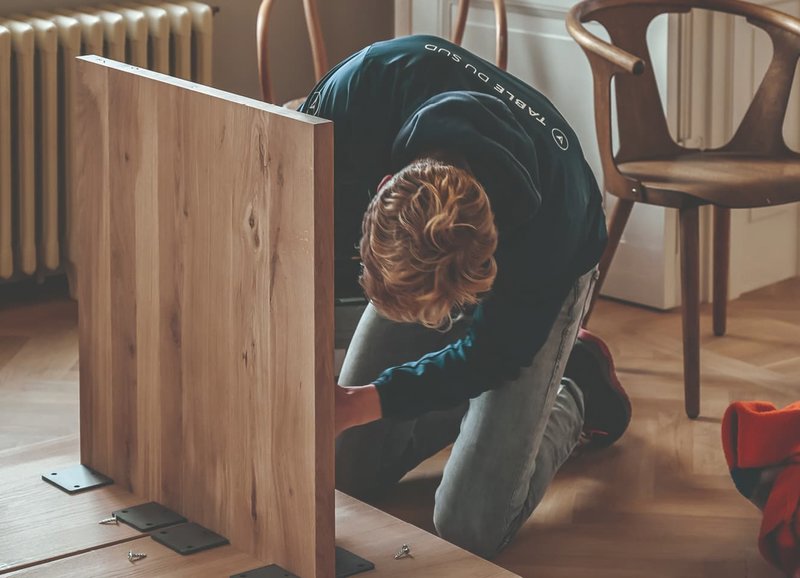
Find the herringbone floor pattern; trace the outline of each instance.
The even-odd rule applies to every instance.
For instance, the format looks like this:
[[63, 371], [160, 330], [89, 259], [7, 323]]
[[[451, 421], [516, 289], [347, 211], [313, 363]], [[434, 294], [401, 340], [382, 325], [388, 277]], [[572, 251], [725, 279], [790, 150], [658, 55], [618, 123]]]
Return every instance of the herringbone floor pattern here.
[[[703, 308], [702, 411], [700, 419], [691, 422], [683, 411], [681, 322], [679, 312], [659, 313], [608, 301], [600, 301], [590, 328], [608, 341], [614, 355], [620, 377], [632, 397], [634, 416], [627, 435], [610, 449], [572, 459], [562, 468], [542, 503], [508, 549], [495, 561], [526, 578], [771, 578], [781, 576], [759, 558], [756, 542], [760, 520], [759, 512], [733, 489], [721, 448], [720, 421], [729, 402], [739, 399], [763, 399], [781, 406], [800, 399], [800, 279], [794, 279], [745, 296], [731, 303], [727, 335], [721, 339], [712, 335], [709, 306]], [[377, 503], [382, 509], [432, 532], [431, 517], [433, 496], [446, 456], [441, 453], [407, 476], [395, 494]]]
[[[622, 380], [633, 400], [634, 418], [628, 434], [612, 449], [573, 459], [562, 469], [539, 508], [497, 563], [525, 577], [580, 578], [780, 578], [759, 558], [755, 544], [760, 520], [756, 509], [736, 493], [728, 477], [720, 443], [720, 417], [730, 401], [737, 399], [764, 399], [782, 406], [800, 397], [800, 277], [742, 297], [730, 304], [729, 334], [721, 339], [712, 336], [708, 308], [704, 308], [702, 418], [690, 422], [683, 412], [680, 318], [677, 313], [658, 313], [608, 301], [600, 302], [591, 328], [610, 342]], [[58, 438], [74, 438], [78, 428], [77, 382], [78, 378], [77, 305], [63, 297], [51, 296], [23, 301], [0, 293], [0, 454], [25, 452], [23, 447]], [[412, 472], [379, 507], [430, 531], [433, 496], [446, 456], [443, 452]]]

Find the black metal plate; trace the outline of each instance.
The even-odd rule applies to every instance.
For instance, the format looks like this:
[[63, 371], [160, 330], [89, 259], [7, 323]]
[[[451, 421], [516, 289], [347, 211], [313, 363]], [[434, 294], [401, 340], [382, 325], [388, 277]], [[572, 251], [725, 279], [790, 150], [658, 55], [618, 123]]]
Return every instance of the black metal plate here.
[[105, 475], [98, 473], [83, 465], [79, 464], [71, 467], [58, 470], [51, 470], [41, 476], [43, 480], [57, 487], [70, 494], [74, 494], [107, 485], [113, 484], [113, 480]]
[[273, 564], [268, 566], [263, 567], [236, 574], [230, 576], [230, 578], [299, 578], [298, 576], [277, 565]]
[[186, 555], [224, 545], [229, 543], [228, 539], [205, 528], [195, 523], [187, 523], [155, 531], [149, 535], [158, 542], [183, 555]]
[[113, 515], [119, 520], [142, 532], [147, 532], [168, 526], [179, 524], [187, 522], [187, 519], [175, 512], [155, 502], [151, 502], [120, 510], [114, 511]]
[[375, 569], [375, 565], [371, 562], [349, 551], [336, 546], [336, 578], [345, 578]]
[[[351, 576], [372, 570], [375, 568], [374, 564], [340, 547], [336, 547], [336, 578], [347, 578]], [[274, 564], [233, 575], [229, 578], [300, 578], [294, 574], [277, 565]]]

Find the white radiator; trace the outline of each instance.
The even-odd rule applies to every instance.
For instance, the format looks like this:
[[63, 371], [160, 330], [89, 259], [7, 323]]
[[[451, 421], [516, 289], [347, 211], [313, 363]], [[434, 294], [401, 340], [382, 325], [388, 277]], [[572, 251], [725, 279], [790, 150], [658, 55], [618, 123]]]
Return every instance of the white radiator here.
[[33, 12], [29, 14], [0, 14], [0, 280], [67, 270], [74, 291], [75, 269], [78, 265], [76, 220], [78, 206], [71, 187], [73, 160], [74, 58], [82, 54], [97, 54], [207, 85], [211, 85], [212, 8], [194, 0], [175, 0], [168, 2], [153, 0], [120, 1], [111, 3], [101, 1], [97, 4], [77, 9]]

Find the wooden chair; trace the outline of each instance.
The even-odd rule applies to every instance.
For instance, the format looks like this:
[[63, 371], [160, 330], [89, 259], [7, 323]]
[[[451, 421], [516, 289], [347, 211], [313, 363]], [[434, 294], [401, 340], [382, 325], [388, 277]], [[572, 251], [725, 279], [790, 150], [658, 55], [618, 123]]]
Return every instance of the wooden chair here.
[[[496, 33], [496, 65], [505, 71], [507, 67], [508, 41], [507, 20], [507, 13], [505, 5], [505, 0], [493, 0], [493, 4], [495, 13]], [[459, 0], [457, 8], [457, 16], [456, 25], [451, 40], [455, 44], [461, 45], [466, 25], [470, 4], [470, 0]]]
[[[713, 324], [716, 336], [725, 334], [729, 267], [730, 209], [778, 205], [800, 200], [800, 156], [785, 145], [782, 129], [800, 50], [800, 20], [775, 10], [737, 0], [587, 0], [574, 6], [567, 17], [567, 28], [589, 58], [594, 78], [596, 128], [604, 175], [605, 190], [619, 198], [609, 223], [609, 243], [600, 265], [601, 274], [593, 299], [598, 295], [635, 202], [675, 208], [680, 212], [681, 266], [685, 407], [690, 419], [699, 416], [699, 235], [698, 208], [704, 205], [714, 205], [714, 257]], [[718, 149], [699, 150], [680, 147], [670, 136], [651, 65], [646, 39], [647, 25], [662, 13], [686, 13], [694, 7], [742, 16], [770, 36], [775, 50], [767, 72], [733, 138]], [[615, 156], [612, 149], [611, 103], [611, 79], [615, 80], [619, 149]], [[605, 27], [611, 39], [610, 44], [589, 33], [582, 23], [595, 20]]]
[[[273, 103], [272, 81], [270, 73], [268, 54], [268, 34], [270, 17], [274, 0], [263, 0], [259, 8], [257, 20], [257, 51], [262, 97], [264, 101]], [[319, 18], [317, 0], [303, 0], [304, 12], [311, 48], [315, 74], [315, 82], [318, 82], [329, 69], [328, 58]], [[284, 106], [296, 109], [306, 98], [302, 97], [288, 102]]]
[[[265, 102], [273, 102], [273, 94], [268, 55], [268, 34], [271, 11], [275, 0], [263, 0], [259, 9], [257, 21], [257, 51], [262, 97]], [[318, 82], [329, 69], [328, 58], [319, 18], [317, 0], [303, 0], [304, 13], [310, 42], [315, 73], [315, 82]], [[504, 0], [493, 0], [496, 24], [496, 64], [505, 71], [507, 64], [508, 44], [507, 21], [507, 13]], [[456, 26], [451, 40], [460, 46], [464, 33], [471, 0], [459, 0]], [[284, 106], [295, 109], [303, 103], [305, 97], [289, 100]]]

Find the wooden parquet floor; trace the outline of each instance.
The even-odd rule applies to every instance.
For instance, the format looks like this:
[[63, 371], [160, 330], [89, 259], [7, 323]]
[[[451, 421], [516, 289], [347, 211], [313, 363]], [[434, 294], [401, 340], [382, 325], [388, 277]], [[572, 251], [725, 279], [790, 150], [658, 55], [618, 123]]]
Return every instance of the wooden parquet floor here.
[[[729, 334], [721, 339], [712, 335], [709, 308], [703, 308], [702, 409], [700, 420], [690, 421], [683, 411], [680, 317], [677, 312], [659, 313], [610, 301], [600, 302], [591, 327], [609, 342], [621, 377], [633, 400], [634, 417], [627, 435], [611, 449], [571, 459], [559, 473], [539, 508], [496, 563], [527, 578], [636, 578], [779, 578], [781, 574], [771, 569], [757, 554], [756, 539], [760, 522], [759, 512], [735, 491], [728, 475], [720, 443], [720, 417], [732, 399], [762, 399], [782, 406], [800, 398], [800, 277], [744, 296], [730, 304]], [[26, 449], [61, 438], [67, 445], [76, 443], [78, 427], [78, 388], [77, 305], [56, 293], [22, 300], [0, 292], [0, 456], [24, 456]], [[430, 531], [433, 496], [447, 454], [443, 451], [407, 476], [393, 493], [376, 505], [388, 512]]]

